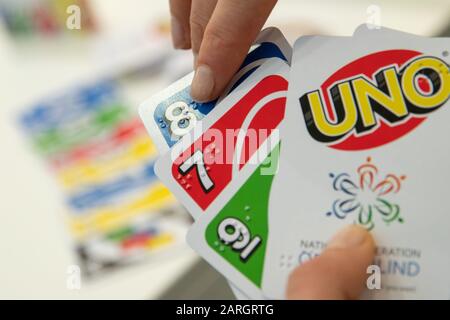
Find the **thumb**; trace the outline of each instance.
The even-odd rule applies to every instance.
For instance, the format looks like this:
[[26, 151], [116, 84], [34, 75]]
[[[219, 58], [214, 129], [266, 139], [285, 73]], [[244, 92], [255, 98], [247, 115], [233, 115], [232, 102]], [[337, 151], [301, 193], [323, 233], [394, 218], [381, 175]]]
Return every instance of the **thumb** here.
[[288, 299], [358, 299], [366, 286], [367, 273], [366, 272], [368, 266], [372, 264], [375, 252], [375, 243], [370, 233], [360, 226], [354, 225], [349, 225], [336, 234], [329, 242], [327, 248], [317, 257], [305, 263], [293, 270], [289, 278], [286, 295]]
[[194, 100], [201, 102], [211, 101], [219, 96], [240, 66], [253, 42], [264, 24], [275, 4], [277, 0], [219, 0], [205, 30], [196, 62], [196, 70], [191, 89], [191, 94]]

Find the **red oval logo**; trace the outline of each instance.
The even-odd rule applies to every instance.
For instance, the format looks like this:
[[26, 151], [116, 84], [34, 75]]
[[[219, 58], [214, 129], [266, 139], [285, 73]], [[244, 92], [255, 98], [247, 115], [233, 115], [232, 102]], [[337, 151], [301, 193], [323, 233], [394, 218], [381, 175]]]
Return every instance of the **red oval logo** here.
[[420, 52], [409, 50], [389, 50], [375, 53], [362, 57], [348, 64], [337, 71], [326, 80], [318, 90], [307, 93], [300, 98], [300, 103], [302, 108], [309, 133], [318, 141], [326, 143], [331, 148], [349, 151], [371, 149], [391, 142], [398, 139], [417, 127], [427, 118], [428, 114], [445, 104], [450, 93], [450, 83], [449, 68], [447, 64], [438, 58], [424, 55]]

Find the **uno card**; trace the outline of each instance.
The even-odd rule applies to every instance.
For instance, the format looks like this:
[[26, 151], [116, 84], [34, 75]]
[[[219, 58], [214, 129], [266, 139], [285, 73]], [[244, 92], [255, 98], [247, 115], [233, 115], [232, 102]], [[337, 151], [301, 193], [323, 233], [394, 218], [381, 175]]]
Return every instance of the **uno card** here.
[[271, 186], [276, 170], [280, 144], [279, 136], [275, 134], [265, 141], [261, 147], [262, 153], [253, 156], [259, 158], [254, 161], [250, 161], [238, 175], [196, 221], [190, 229], [187, 238], [189, 245], [201, 255], [209, 263], [223, 274], [233, 285], [237, 287], [246, 295], [253, 298], [264, 299], [263, 290], [263, 277], [265, 261], [265, 252], [267, 244], [269, 228], [267, 214]]
[[259, 153], [261, 146], [273, 132], [277, 133], [277, 129], [283, 118], [288, 84], [287, 77], [289, 70], [289, 66], [276, 57], [269, 60], [250, 77], [220, 103], [215, 108], [196, 128], [182, 138], [172, 149], [157, 160], [155, 168], [156, 174], [168, 187], [195, 218], [205, 211], [248, 163], [252, 156]]
[[286, 116], [281, 129], [283, 144], [280, 161], [280, 169], [274, 179], [270, 195], [268, 215], [269, 235], [264, 264], [263, 291], [270, 298], [283, 298], [288, 276], [294, 267], [319, 254], [330, 237], [345, 224], [359, 224], [371, 230], [377, 244], [375, 263], [381, 273], [381, 290], [367, 290], [366, 297], [379, 299], [394, 298], [418, 299], [423, 298], [448, 298], [450, 258], [448, 254], [449, 228], [448, 206], [445, 201], [448, 191], [450, 151], [448, 144], [450, 112], [448, 99], [450, 92], [449, 57], [450, 39], [414, 37], [400, 33], [390, 36], [387, 30], [374, 37], [335, 38], [331, 37], [302, 37], [295, 43], [290, 80]]
[[237, 87], [266, 61], [271, 58], [278, 58], [290, 63], [292, 49], [287, 41], [279, 30], [273, 27], [263, 30], [256, 41], [254, 46], [244, 61], [240, 69], [230, 83], [223, 96], [216, 101], [205, 103], [196, 103], [190, 96], [190, 86], [193, 76], [193, 72], [170, 86], [159, 94], [154, 96], [140, 106], [139, 111], [141, 117], [149, 133], [160, 152], [163, 153], [167, 151], [198, 123], [205, 116], [210, 113], [218, 101], [222, 101], [225, 97]]

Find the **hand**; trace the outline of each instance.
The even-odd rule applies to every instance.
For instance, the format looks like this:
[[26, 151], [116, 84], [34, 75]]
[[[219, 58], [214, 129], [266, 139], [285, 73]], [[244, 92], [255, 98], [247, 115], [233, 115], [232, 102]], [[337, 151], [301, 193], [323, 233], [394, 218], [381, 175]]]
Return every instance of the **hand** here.
[[243, 61], [250, 47], [256, 38], [277, 1], [276, 0], [170, 0], [170, 6], [172, 18], [172, 35], [174, 47], [181, 49], [193, 49], [195, 74], [191, 88], [191, 96], [197, 101], [202, 102], [211, 101], [219, 96], [231, 79]]
[[366, 286], [366, 280], [368, 276], [366, 272], [368, 266], [373, 263], [375, 248], [374, 241], [370, 233], [360, 226], [352, 225], [346, 227], [336, 234], [328, 244], [327, 248], [317, 257], [305, 263], [298, 267], [291, 273], [286, 294], [287, 299], [358, 299]]

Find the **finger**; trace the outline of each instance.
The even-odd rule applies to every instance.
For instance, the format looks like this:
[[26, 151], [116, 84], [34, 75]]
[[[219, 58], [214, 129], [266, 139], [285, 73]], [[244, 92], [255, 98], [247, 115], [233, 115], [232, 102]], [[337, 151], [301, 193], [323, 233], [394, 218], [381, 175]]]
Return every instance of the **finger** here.
[[190, 29], [189, 20], [191, 8], [191, 0], [170, 0], [171, 24], [171, 32], [172, 36], [173, 46], [178, 49], [189, 49], [191, 46], [190, 33]]
[[239, 67], [246, 55], [251, 45], [261, 29], [270, 13], [276, 3], [276, 0], [219, 0], [208, 24], [205, 30], [198, 57], [196, 71], [191, 88], [191, 94], [194, 99], [201, 102], [209, 101], [218, 97]]
[[286, 295], [288, 299], [358, 299], [366, 286], [367, 276], [367, 268], [373, 261], [375, 250], [375, 246], [374, 241], [370, 233], [360, 226], [351, 225], [346, 227], [336, 234], [329, 243], [327, 248], [323, 251], [321, 255], [303, 264], [295, 269], [291, 274], [289, 278]]
[[[208, 23], [212, 15], [217, 3], [217, 0], [192, 0], [190, 19], [191, 41], [191, 45], [194, 56], [194, 60], [196, 61], [205, 30]], [[194, 62], [194, 68], [197, 64]]]

